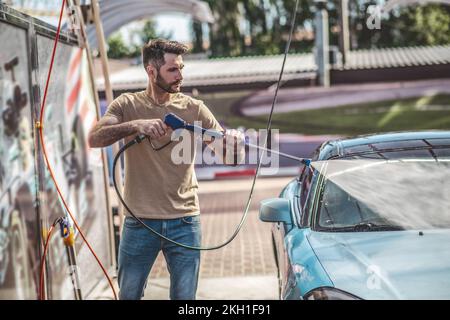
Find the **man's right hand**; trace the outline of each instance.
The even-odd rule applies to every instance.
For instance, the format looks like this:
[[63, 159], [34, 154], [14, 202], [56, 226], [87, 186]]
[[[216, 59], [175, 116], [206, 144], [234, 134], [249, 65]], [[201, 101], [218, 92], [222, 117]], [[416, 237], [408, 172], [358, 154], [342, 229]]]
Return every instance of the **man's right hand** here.
[[138, 120], [134, 120], [133, 123], [135, 127], [138, 134], [142, 134], [148, 136], [152, 139], [159, 139], [167, 135], [172, 133], [172, 129], [168, 126], [160, 119], [140, 119]]
[[163, 137], [172, 133], [172, 129], [165, 124], [161, 119], [141, 119], [120, 123], [116, 117], [110, 116], [105, 116], [89, 131], [89, 143], [90, 147], [95, 148], [108, 146], [125, 137], [138, 134], [148, 136], [153, 139], [160, 139]]

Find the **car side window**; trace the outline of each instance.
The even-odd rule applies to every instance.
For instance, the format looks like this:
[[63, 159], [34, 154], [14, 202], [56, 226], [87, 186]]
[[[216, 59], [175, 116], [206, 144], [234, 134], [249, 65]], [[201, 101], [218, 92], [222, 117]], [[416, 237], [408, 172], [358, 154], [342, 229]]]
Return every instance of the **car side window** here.
[[310, 222], [310, 219], [313, 213], [312, 210], [314, 206], [314, 200], [316, 193], [318, 183], [320, 179], [319, 180], [319, 175], [317, 170], [312, 171], [310, 175], [310, 183], [309, 190], [306, 196], [305, 200], [305, 204], [302, 210], [303, 214], [302, 213], [301, 225], [304, 226], [308, 226]]
[[[309, 214], [306, 210], [308, 209], [308, 203], [310, 202], [309, 198], [311, 197], [310, 192], [312, 188], [312, 184], [314, 175], [314, 170], [309, 166], [304, 166], [300, 178], [301, 186], [299, 192], [299, 196], [298, 194], [299, 199], [298, 203], [300, 208], [301, 215], [299, 223], [300, 225], [305, 226], [308, 224]], [[320, 154], [321, 146], [318, 146], [316, 150], [313, 153], [311, 158], [313, 161], [318, 160], [319, 154]]]
[[303, 176], [302, 183], [300, 191], [300, 207], [303, 213], [304, 206], [306, 202], [309, 192], [311, 184], [312, 176], [313, 176], [312, 171], [309, 167], [305, 167], [304, 171], [302, 175]]
[[[302, 174], [300, 178], [301, 183], [302, 183], [300, 191], [300, 207], [302, 211], [303, 212], [304, 212], [305, 204], [307, 200], [311, 187], [311, 183], [313, 176], [314, 171], [313, 170], [310, 166], [305, 166], [303, 170]], [[321, 146], [320, 146], [313, 152], [312, 159], [313, 161], [318, 159], [319, 153], [320, 155]]]

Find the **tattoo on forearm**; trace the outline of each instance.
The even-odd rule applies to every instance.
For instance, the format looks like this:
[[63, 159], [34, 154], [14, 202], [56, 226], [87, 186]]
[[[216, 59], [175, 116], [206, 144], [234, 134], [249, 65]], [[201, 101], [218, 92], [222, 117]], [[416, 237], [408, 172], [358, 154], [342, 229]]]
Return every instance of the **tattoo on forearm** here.
[[102, 147], [110, 145], [118, 141], [123, 138], [137, 133], [134, 125], [130, 122], [123, 123], [114, 125], [104, 125], [94, 129], [92, 134], [90, 143], [92, 147]]

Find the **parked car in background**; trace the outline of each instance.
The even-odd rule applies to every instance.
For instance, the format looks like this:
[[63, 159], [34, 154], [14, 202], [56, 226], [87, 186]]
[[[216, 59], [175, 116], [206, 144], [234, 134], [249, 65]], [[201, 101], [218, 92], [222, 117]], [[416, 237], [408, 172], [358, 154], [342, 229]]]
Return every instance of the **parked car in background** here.
[[278, 198], [262, 200], [260, 210], [260, 220], [273, 223], [272, 236], [278, 273], [280, 298], [313, 300], [334, 299], [450, 299], [450, 199], [450, 131], [432, 131], [382, 134], [324, 142], [314, 155], [310, 166], [304, 166], [299, 177], [288, 184]]

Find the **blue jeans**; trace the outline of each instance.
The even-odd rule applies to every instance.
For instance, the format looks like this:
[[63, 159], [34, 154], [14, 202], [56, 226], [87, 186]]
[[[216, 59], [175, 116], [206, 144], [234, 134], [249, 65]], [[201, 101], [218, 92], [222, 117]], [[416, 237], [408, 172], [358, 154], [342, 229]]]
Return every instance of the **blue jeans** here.
[[[170, 299], [177, 300], [194, 300], [196, 295], [200, 262], [200, 251], [187, 249], [171, 243], [159, 237], [144, 227], [132, 217], [126, 217], [124, 223], [119, 249], [118, 266], [119, 296], [120, 300], [138, 300], [142, 298], [149, 274], [160, 250], [163, 252], [170, 275]], [[197, 247], [201, 245], [200, 217], [198, 215], [175, 219], [142, 219], [146, 225], [170, 239], [188, 245]]]

